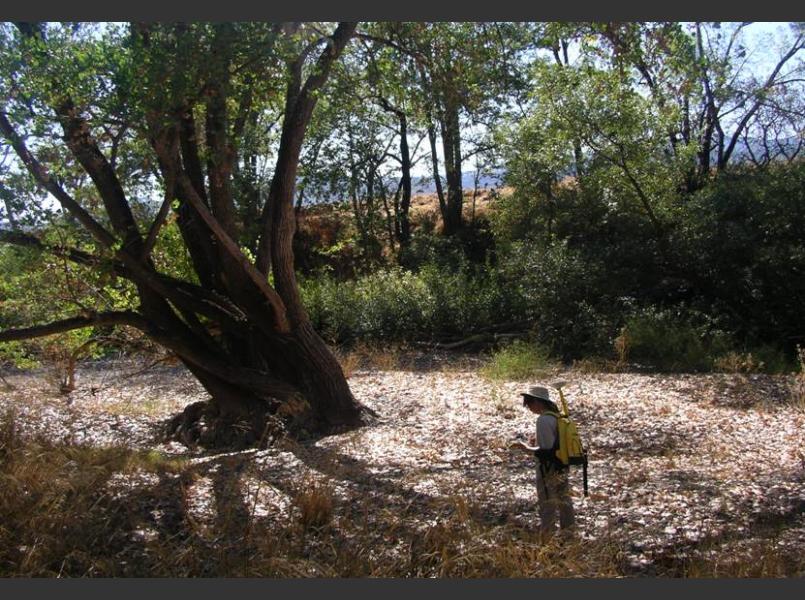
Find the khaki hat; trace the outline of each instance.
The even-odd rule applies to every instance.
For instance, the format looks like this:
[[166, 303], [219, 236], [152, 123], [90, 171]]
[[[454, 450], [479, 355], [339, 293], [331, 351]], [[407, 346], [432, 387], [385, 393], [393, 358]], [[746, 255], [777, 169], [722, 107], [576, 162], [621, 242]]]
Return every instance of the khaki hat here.
[[539, 400], [548, 407], [551, 411], [558, 412], [558, 407], [550, 398], [549, 392], [547, 388], [540, 386], [534, 386], [529, 388], [528, 392], [521, 393], [524, 399], [524, 405], [528, 398]]
[[545, 400], [550, 401], [550, 397], [548, 389], [544, 387], [540, 386], [532, 386], [528, 391], [521, 394], [522, 396], [526, 396], [536, 398], [541, 400]]

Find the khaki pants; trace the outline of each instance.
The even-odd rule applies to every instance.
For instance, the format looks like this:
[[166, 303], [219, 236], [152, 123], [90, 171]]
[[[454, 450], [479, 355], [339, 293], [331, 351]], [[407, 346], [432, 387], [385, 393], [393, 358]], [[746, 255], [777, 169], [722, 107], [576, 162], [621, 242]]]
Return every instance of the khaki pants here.
[[539, 503], [540, 521], [540, 531], [544, 534], [552, 534], [555, 530], [557, 511], [559, 515], [559, 522], [562, 529], [572, 528], [575, 521], [573, 505], [569, 493], [568, 470], [550, 471], [543, 477], [542, 468], [538, 466], [536, 479]]

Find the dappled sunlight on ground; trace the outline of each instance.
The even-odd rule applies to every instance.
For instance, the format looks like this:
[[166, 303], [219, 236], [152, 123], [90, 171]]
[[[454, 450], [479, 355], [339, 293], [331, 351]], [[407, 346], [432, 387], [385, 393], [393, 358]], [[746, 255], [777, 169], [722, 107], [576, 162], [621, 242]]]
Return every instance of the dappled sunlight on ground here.
[[[181, 500], [151, 508], [153, 524], [175, 518], [192, 523], [201, 536], [206, 531], [225, 532], [251, 522], [278, 529], [306, 519], [343, 527], [346, 540], [359, 522], [364, 538], [373, 540], [372, 552], [410, 554], [414, 538], [466, 505], [476, 520], [494, 526], [512, 525], [537, 530], [533, 458], [506, 450], [512, 437], [533, 432], [535, 418], [521, 407], [519, 392], [536, 382], [490, 383], [473, 372], [359, 371], [349, 381], [357, 398], [381, 414], [377, 425], [303, 444], [288, 440], [264, 450], [211, 454], [160, 441], [160, 423], [189, 403], [205, 398], [202, 388], [182, 369], [161, 368], [124, 379], [125, 364], [81, 370], [78, 390], [68, 399], [52, 392], [40, 375], [11, 374], [6, 377], [17, 389], [0, 393], [0, 410], [13, 409], [24, 435], [46, 434], [58, 440], [156, 450], [186, 459], [186, 470], [172, 478], [126, 474], [126, 485], [157, 490], [169, 485]], [[567, 374], [566, 396], [590, 453], [590, 496], [581, 495], [581, 471], [570, 474], [581, 539], [614, 539], [626, 546], [632, 567], [650, 573], [654, 561], [721, 550], [732, 552], [754, 538], [766, 539], [793, 552], [805, 552], [805, 415], [784, 403], [785, 378], [768, 376], [698, 375]], [[155, 524], [131, 535], [155, 536]], [[110, 489], [120, 489], [119, 477], [106, 482]], [[181, 505], [182, 515], [169, 515]]]

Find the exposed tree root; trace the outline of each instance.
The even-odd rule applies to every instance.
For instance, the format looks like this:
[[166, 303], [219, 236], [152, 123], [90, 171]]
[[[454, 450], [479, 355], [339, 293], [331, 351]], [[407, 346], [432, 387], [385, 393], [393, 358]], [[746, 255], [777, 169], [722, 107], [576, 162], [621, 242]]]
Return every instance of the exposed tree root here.
[[376, 412], [363, 406], [360, 419], [355, 422], [332, 425], [325, 425], [313, 415], [304, 401], [282, 403], [278, 408], [258, 407], [249, 412], [236, 415], [222, 413], [213, 401], [200, 401], [189, 405], [181, 412], [166, 422], [166, 437], [192, 448], [239, 450], [252, 447], [263, 448], [269, 447], [284, 437], [291, 437], [295, 439], [313, 439], [326, 435], [341, 433], [375, 423], [378, 416]]

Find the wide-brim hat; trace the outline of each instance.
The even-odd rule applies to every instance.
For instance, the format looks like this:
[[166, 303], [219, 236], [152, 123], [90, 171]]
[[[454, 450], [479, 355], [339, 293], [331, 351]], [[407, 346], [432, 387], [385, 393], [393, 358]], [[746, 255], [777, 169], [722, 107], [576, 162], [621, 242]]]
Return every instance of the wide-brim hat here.
[[550, 410], [557, 411], [558, 409], [557, 405], [551, 400], [549, 392], [547, 388], [540, 386], [533, 386], [526, 392], [521, 393], [525, 401], [529, 399], [534, 399], [538, 400], [548, 407]]

